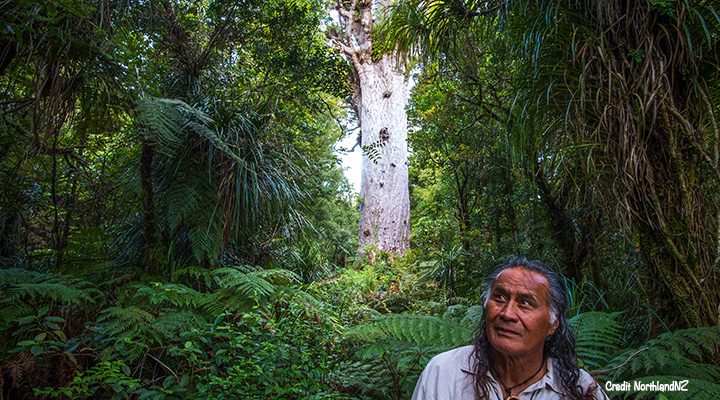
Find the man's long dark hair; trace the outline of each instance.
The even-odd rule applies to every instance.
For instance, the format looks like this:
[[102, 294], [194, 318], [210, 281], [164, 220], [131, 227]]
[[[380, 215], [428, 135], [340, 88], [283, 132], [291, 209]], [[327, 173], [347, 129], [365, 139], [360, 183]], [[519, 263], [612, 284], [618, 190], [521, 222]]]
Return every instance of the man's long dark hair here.
[[[538, 261], [530, 261], [524, 257], [517, 256], [511, 258], [508, 262], [499, 266], [486, 280], [484, 286], [484, 300], [486, 305], [489, 298], [491, 289], [499, 274], [506, 269], [519, 267], [542, 274], [547, 278], [549, 285], [551, 323], [558, 319], [559, 323], [556, 332], [547, 339], [543, 348], [545, 358], [551, 357], [555, 359], [554, 367], [558, 370], [561, 380], [562, 390], [566, 398], [579, 400], [592, 397], [592, 393], [584, 393], [578, 382], [580, 375], [580, 371], [575, 359], [575, 336], [569, 328], [567, 319], [565, 315], [567, 303], [563, 282], [560, 276]], [[487, 372], [491, 366], [491, 348], [487, 335], [485, 323], [485, 317], [483, 317], [479, 324], [471, 358], [473, 381], [476, 400], [488, 399], [490, 386]]]

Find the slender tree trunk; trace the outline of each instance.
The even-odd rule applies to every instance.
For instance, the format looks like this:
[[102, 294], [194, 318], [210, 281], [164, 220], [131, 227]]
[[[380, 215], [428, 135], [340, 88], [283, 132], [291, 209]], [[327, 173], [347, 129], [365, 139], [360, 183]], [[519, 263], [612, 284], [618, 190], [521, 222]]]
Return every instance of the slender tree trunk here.
[[[66, 198], [65, 206], [66, 210], [62, 229], [56, 250], [56, 255], [55, 268], [58, 272], [64, 262], [65, 248], [67, 247], [74, 216], [74, 208], [77, 197], [78, 177], [78, 173], [76, 170], [73, 174], [71, 186], [69, 195]], [[82, 152], [79, 155], [80, 158], [82, 156]]]
[[564, 202], [555, 195], [548, 183], [541, 165], [537, 165], [534, 171], [535, 175], [534, 179], [540, 193], [540, 197], [545, 205], [549, 215], [551, 229], [558, 244], [563, 254], [563, 262], [566, 275], [579, 283], [581, 276], [581, 270], [582, 260], [580, 260], [576, 251], [575, 226], [567, 212]]
[[[155, 246], [157, 241], [155, 215], [154, 198], [154, 191], [152, 175], [152, 165], [154, 157], [154, 149], [150, 143], [143, 141], [140, 165], [142, 194], [143, 204], [143, 234], [145, 245], [145, 256], [148, 258], [150, 250]], [[153, 270], [152, 259], [146, 259], [149, 263], [149, 268]]]
[[454, 167], [456, 171], [454, 175], [457, 193], [458, 193], [458, 201], [457, 205], [458, 209], [458, 224], [461, 237], [461, 241], [462, 247], [465, 252], [469, 252], [471, 248], [469, 233], [471, 225], [470, 216], [471, 213], [470, 208], [468, 182], [469, 178], [468, 176], [470, 172], [464, 167], [459, 168]]

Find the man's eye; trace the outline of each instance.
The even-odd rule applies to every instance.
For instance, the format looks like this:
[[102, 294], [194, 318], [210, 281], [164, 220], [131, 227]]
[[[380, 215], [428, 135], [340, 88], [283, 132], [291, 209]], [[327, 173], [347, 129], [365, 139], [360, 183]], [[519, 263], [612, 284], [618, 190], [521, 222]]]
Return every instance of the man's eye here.
[[492, 297], [496, 300], [499, 301], [505, 301], [506, 299], [504, 295], [500, 294], [496, 294]]

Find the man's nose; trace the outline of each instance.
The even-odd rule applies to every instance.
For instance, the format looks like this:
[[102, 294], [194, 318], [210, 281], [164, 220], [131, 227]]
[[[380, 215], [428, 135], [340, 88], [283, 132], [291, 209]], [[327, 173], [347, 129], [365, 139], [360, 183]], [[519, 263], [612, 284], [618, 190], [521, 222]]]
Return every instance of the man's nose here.
[[510, 301], [506, 303], [505, 304], [504, 306], [501, 310], [499, 315], [502, 319], [507, 320], [514, 321], [518, 319], [517, 314], [516, 305], [514, 301]]

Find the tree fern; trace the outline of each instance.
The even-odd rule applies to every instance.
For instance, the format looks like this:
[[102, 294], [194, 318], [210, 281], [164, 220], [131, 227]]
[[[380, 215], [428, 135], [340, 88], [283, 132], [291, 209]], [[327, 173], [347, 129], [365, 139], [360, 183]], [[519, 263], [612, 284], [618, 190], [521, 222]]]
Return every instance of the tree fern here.
[[207, 302], [206, 295], [182, 284], [171, 283], [154, 282], [148, 285], [140, 284], [131, 286], [137, 291], [131, 297], [130, 302], [135, 305], [150, 307], [155, 307], [161, 305], [180, 308], [197, 307], [203, 305]]
[[127, 356], [130, 361], [140, 358], [148, 348], [157, 342], [157, 335], [153, 335], [152, 325], [154, 317], [151, 313], [136, 306], [118, 307], [113, 306], [102, 311], [93, 330], [99, 348], [108, 353], [118, 351]]
[[433, 316], [413, 315], [389, 315], [354, 327], [346, 332], [346, 337], [368, 343], [375, 343], [379, 341], [391, 339], [417, 346], [436, 347], [445, 347], [450, 348], [468, 343], [473, 337], [473, 330], [453, 321]]
[[69, 276], [36, 272], [19, 269], [0, 269], [0, 329], [6, 329], [16, 319], [22, 316], [33, 314], [35, 308], [45, 304], [64, 306], [84, 307], [90, 304], [99, 304], [105, 296], [93, 284], [87, 281]]
[[125, 307], [113, 306], [105, 309], [101, 312], [97, 320], [97, 324], [94, 329], [104, 337], [121, 339], [128, 337], [141, 337], [145, 336], [151, 325], [155, 317], [149, 312], [137, 306], [131, 306]]
[[183, 107], [186, 105], [183, 101], [168, 99], [154, 99], [149, 98], [137, 100], [135, 104], [136, 122], [146, 138], [159, 145], [158, 149], [161, 153], [172, 155], [175, 153], [177, 146], [183, 143], [186, 137], [186, 133], [183, 127], [184, 123], [182, 114], [178, 111], [178, 107]]
[[715, 381], [710, 381], [697, 378], [688, 379], [687, 376], [658, 375], [656, 376], [646, 376], [632, 379], [642, 384], [650, 384], [657, 383], [670, 385], [674, 382], [687, 382], [682, 391], [675, 390], [669, 391], [657, 391], [653, 390], [651, 385], [648, 390], [636, 390], [633, 381], [633, 387], [624, 397], [631, 396], [636, 399], [661, 399], [660, 394], [666, 399], [673, 400], [684, 400], [688, 399], [703, 400], [715, 400], [720, 398], [720, 385]]
[[172, 274], [171, 279], [176, 282], [183, 281], [189, 281], [188, 284], [193, 284], [197, 285], [199, 283], [206, 288], [210, 288], [214, 281], [211, 269], [205, 267], [193, 266], [188, 266], [177, 270]]
[[243, 295], [257, 299], [263, 297], [268, 297], [275, 293], [276, 288], [274, 282], [281, 284], [286, 284], [299, 281], [297, 275], [290, 271], [281, 269], [273, 269], [267, 270], [257, 269], [247, 266], [240, 266], [215, 269], [212, 273], [216, 283], [221, 288], [231, 288], [237, 290]]
[[676, 375], [716, 382], [720, 381], [720, 367], [716, 366], [720, 352], [720, 326], [693, 328], [668, 332], [648, 341], [642, 347], [628, 349], [612, 359], [605, 369], [612, 380], [626, 379], [640, 374], [647, 375]]
[[360, 394], [369, 398], [382, 399], [391, 398], [391, 390], [393, 385], [390, 372], [385, 364], [379, 359], [370, 359], [359, 361], [349, 361], [341, 364], [338, 369], [336, 374], [330, 378], [338, 382], [344, 387], [354, 388]]
[[255, 139], [268, 124], [257, 123], [240, 115], [220, 127], [202, 110], [178, 100], [149, 98], [136, 101], [136, 121], [140, 131], [158, 153], [153, 163], [157, 205], [160, 217], [170, 228], [170, 241], [179, 250], [174, 253], [179, 256], [193, 257], [199, 263], [213, 264], [230, 238], [244, 239], [257, 233], [263, 217], [271, 218], [281, 224], [300, 226], [308, 221], [296, 212], [301, 208], [300, 201], [308, 195], [301, 182], [311, 167], [299, 152], [291, 146], [266, 145]]
[[153, 322], [153, 329], [163, 338], [162, 343], [168, 343], [179, 338], [181, 333], [194, 329], [200, 329], [210, 322], [199, 312], [192, 310], [172, 310], [162, 314]]
[[589, 370], [595, 370], [607, 364], [611, 357], [612, 353], [616, 351], [620, 346], [622, 329], [617, 320], [620, 313], [607, 313], [594, 311], [579, 314], [569, 319], [570, 326], [576, 335], [576, 350], [577, 356], [580, 360], [583, 367]]

